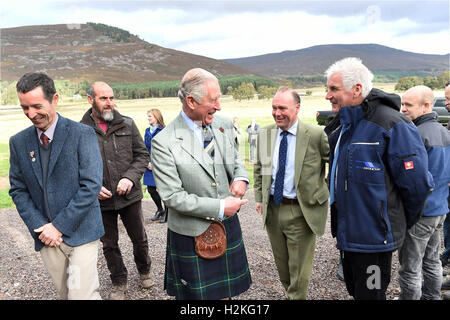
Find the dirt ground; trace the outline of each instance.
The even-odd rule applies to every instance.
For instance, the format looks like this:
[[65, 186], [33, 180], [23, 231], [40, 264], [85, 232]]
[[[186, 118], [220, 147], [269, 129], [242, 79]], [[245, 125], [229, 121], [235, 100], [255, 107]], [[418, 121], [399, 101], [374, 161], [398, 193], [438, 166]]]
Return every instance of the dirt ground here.
[[[53, 284], [42, 263], [39, 253], [34, 251], [33, 241], [19, 215], [15, 209], [2, 209], [0, 213], [0, 272], [0, 299], [11, 300], [21, 299], [28, 300], [48, 300], [59, 299]], [[249, 290], [234, 299], [257, 300], [281, 300], [285, 299], [284, 291], [279, 280], [272, 253], [266, 232], [261, 226], [261, 217], [254, 209], [254, 201], [252, 189], [245, 195], [249, 200], [248, 204], [241, 208], [239, 215], [250, 268], [253, 282]], [[119, 223], [120, 237], [119, 243], [129, 275], [129, 291], [128, 298], [134, 300], [162, 300], [173, 299], [165, 293], [163, 287], [166, 239], [167, 233], [167, 225], [151, 221], [156, 208], [152, 200], [144, 198], [143, 203], [144, 224], [149, 238], [149, 249], [152, 260], [152, 272], [155, 285], [150, 289], [144, 289], [139, 286], [138, 275], [133, 259], [131, 243], [121, 222]], [[346, 290], [344, 282], [340, 281], [336, 275], [339, 256], [338, 251], [335, 247], [335, 242], [330, 233], [328, 220], [325, 235], [317, 238], [314, 265], [308, 295], [308, 300], [347, 300], [351, 299]], [[108, 272], [101, 248], [99, 248], [98, 268], [100, 280], [100, 292], [103, 299], [107, 298], [111, 288], [111, 284]], [[394, 299], [400, 294], [397, 280], [398, 268], [398, 260], [396, 252], [393, 257], [392, 277], [387, 293], [388, 299]]]

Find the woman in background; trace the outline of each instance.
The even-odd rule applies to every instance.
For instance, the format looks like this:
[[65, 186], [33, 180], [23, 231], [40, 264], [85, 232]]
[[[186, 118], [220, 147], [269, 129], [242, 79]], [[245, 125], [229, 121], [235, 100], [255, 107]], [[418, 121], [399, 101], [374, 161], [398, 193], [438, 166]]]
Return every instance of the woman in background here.
[[[157, 207], [157, 210], [154, 216], [151, 220], [155, 221], [159, 219], [161, 223], [167, 222], [167, 208], [164, 209], [162, 203], [161, 199], [157, 191], [152, 171], [152, 166], [150, 161], [146, 170], [144, 174], [143, 184], [147, 186], [147, 189]], [[163, 118], [161, 112], [157, 109], [151, 109], [147, 112], [148, 114], [149, 127], [145, 129], [145, 134], [144, 138], [146, 146], [150, 156], [151, 154], [151, 141], [154, 136], [162, 130], [165, 126]]]

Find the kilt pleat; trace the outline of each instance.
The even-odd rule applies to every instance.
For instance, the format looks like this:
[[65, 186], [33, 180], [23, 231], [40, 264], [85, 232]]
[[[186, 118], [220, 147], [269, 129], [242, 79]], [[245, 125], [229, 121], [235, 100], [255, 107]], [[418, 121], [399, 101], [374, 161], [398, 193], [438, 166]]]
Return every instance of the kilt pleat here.
[[168, 229], [167, 237], [166, 258], [164, 287], [168, 294], [182, 300], [215, 300], [225, 298], [230, 298], [248, 290], [252, 281], [249, 268], [238, 215], [226, 219], [223, 222], [226, 230], [227, 240], [227, 248], [225, 253], [221, 257], [212, 260], [200, 258], [195, 252], [195, 244], [194, 237], [186, 236], [176, 233]]

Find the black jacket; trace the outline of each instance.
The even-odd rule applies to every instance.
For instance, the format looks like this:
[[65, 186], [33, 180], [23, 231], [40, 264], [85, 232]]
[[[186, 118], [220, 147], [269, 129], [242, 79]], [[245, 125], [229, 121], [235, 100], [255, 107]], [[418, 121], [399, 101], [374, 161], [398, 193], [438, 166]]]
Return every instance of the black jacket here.
[[[143, 195], [140, 180], [147, 167], [149, 160], [149, 155], [141, 135], [137, 127], [132, 119], [121, 115], [118, 111], [114, 110], [114, 117], [112, 121], [108, 123], [108, 128], [106, 134], [98, 127], [91, 114], [92, 109], [89, 109], [82, 118], [81, 122], [95, 129], [103, 161], [103, 186], [113, 193], [113, 198], [100, 201], [102, 211], [114, 210], [118, 210], [142, 199]], [[134, 183], [131, 192], [127, 195], [119, 196], [116, 191], [118, 183], [122, 178], [127, 178]]]

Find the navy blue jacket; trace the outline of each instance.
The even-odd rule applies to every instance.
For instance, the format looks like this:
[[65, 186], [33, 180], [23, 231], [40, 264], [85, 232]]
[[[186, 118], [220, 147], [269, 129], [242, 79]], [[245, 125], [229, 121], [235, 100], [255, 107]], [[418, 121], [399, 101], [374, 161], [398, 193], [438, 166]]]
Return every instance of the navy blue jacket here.
[[450, 131], [443, 127], [437, 120], [437, 114], [433, 112], [421, 116], [413, 121], [417, 127], [428, 154], [428, 168], [433, 177], [435, 188], [429, 197], [424, 211], [423, 216], [438, 216], [447, 214], [449, 210], [447, 198], [449, 194], [448, 184], [450, 183]]
[[[151, 154], [151, 141], [155, 135], [159, 133], [164, 127], [163, 127], [159, 124], [156, 129], [151, 134], [149, 128], [146, 128], [144, 137], [144, 141], [149, 154], [150, 156]], [[149, 170], [148, 167], [144, 173], [143, 180], [143, 184], [149, 186], [156, 186], [154, 179], [152, 170]]]
[[338, 115], [325, 129], [329, 137], [330, 149], [330, 169], [333, 162], [336, 143], [343, 125], [349, 125], [349, 129], [343, 133], [339, 145], [338, 167], [336, 177], [335, 203], [331, 206], [331, 221], [332, 233], [337, 239], [337, 245], [340, 250], [356, 252], [384, 252], [396, 250], [402, 244], [406, 230], [410, 227], [421, 217], [427, 197], [434, 185], [431, 175], [428, 171], [428, 157], [424, 146], [415, 125], [400, 112], [400, 96], [393, 94], [388, 94], [378, 89], [373, 89], [359, 106], [341, 108]]
[[[18, 133], [10, 138], [10, 168], [9, 175], [11, 187], [9, 192], [19, 213], [35, 242], [35, 250], [39, 251], [44, 245], [33, 230], [38, 228], [50, 222], [63, 234], [63, 241], [70, 246], [78, 246], [99, 239], [104, 233], [104, 229], [99, 204], [98, 197], [102, 184], [102, 161], [97, 140], [93, 129], [85, 125], [70, 120], [59, 115], [52, 142], [47, 179], [47, 189], [43, 191], [41, 160], [39, 154], [39, 141], [34, 125]], [[46, 215], [43, 192], [47, 193], [50, 213]]]

